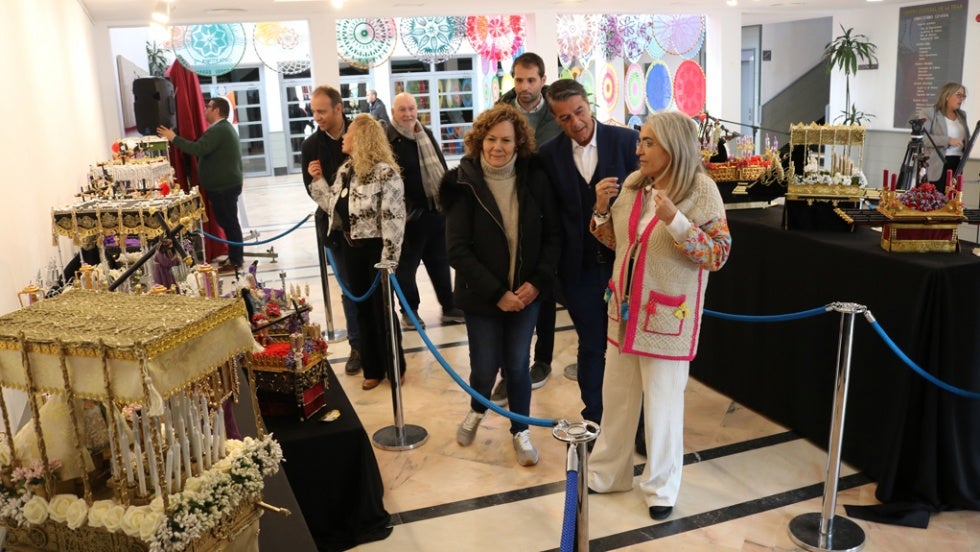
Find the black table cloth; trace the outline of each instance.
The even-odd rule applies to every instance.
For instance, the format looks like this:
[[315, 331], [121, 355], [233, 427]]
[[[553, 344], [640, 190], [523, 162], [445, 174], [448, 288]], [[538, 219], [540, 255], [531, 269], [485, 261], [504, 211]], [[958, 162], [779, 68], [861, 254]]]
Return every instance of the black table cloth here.
[[[879, 247], [880, 233], [859, 226], [854, 233], [782, 231], [782, 209], [729, 211], [733, 248], [727, 266], [710, 276], [705, 307], [724, 313], [756, 315], [797, 312], [842, 300], [866, 305], [898, 346], [928, 372], [959, 388], [980, 393], [980, 258], [969, 254], [973, 244], [964, 243], [960, 254], [887, 253]], [[980, 509], [980, 401], [952, 395], [919, 377], [889, 350], [861, 315], [855, 321], [850, 387], [842, 452], [842, 458], [878, 481], [877, 498], [883, 502], [910, 502], [931, 509], [959, 508]], [[828, 442], [841, 315], [834, 312], [812, 318], [778, 323], [733, 322], [705, 315], [698, 356], [690, 368], [693, 377], [824, 447]]]
[[[325, 393], [326, 407], [318, 416], [304, 422], [293, 416], [265, 417], [266, 430], [273, 433], [282, 447], [285, 459], [284, 470], [319, 551], [347, 550], [361, 543], [385, 538], [391, 533], [390, 516], [382, 504], [384, 487], [371, 442], [332, 369], [328, 369], [329, 386]], [[321, 414], [333, 409], [340, 410], [340, 417], [332, 422], [318, 422]]]

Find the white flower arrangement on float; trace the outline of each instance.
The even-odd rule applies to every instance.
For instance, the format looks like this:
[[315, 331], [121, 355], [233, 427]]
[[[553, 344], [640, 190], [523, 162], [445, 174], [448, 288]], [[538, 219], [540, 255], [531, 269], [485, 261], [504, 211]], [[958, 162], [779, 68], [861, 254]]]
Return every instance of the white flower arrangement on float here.
[[264, 477], [276, 473], [282, 460], [281, 446], [269, 435], [260, 441], [247, 437], [243, 441], [229, 440], [227, 444], [228, 455], [199, 477], [188, 478], [183, 491], [171, 496], [169, 517], [146, 540], [150, 545], [150, 550], [156, 552], [167, 550], [184, 550], [191, 541], [215, 527], [228, 512], [240, 505], [242, 501], [261, 492], [264, 485]]
[[[90, 507], [84, 499], [72, 494], [57, 494], [49, 500], [34, 494], [27, 485], [14, 492], [0, 486], [0, 517], [13, 521], [19, 526], [26, 524], [39, 525], [50, 519], [76, 530], [87, 522], [90, 527], [103, 528], [114, 533], [119, 531], [150, 544], [150, 551], [184, 550], [191, 541], [217, 526], [225, 515], [248, 498], [258, 495], [264, 487], [264, 477], [276, 473], [283, 458], [281, 447], [271, 434], [260, 440], [247, 437], [242, 441], [229, 439], [226, 444], [227, 455], [200, 476], [186, 479], [184, 491], [170, 495], [170, 516], [164, 511], [162, 498], [158, 497], [145, 506], [124, 506], [112, 500], [97, 500]], [[4, 455], [5, 444], [0, 444], [0, 464], [10, 455]]]

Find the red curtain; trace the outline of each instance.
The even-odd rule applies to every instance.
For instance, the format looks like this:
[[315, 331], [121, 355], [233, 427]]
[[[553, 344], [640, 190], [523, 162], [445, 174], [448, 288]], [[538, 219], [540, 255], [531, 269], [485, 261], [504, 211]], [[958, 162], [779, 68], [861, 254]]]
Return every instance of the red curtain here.
[[[203, 95], [197, 75], [183, 66], [179, 61], [175, 61], [167, 73], [174, 87], [177, 121], [177, 135], [192, 141], [197, 140], [209, 126], [204, 116], [205, 106]], [[196, 157], [182, 153], [171, 146], [171, 163], [174, 168], [176, 181], [186, 192], [193, 186], [199, 186], [198, 161]], [[206, 233], [226, 239], [224, 232], [216, 222], [205, 192], [199, 188], [207, 210], [207, 220], [203, 226]], [[228, 249], [227, 244], [205, 239], [206, 259], [210, 260], [221, 255], [227, 255]]]

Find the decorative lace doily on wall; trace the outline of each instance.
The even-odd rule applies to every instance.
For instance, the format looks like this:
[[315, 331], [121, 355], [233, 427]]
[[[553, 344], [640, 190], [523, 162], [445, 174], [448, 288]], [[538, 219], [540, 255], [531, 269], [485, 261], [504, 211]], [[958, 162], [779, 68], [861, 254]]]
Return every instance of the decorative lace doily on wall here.
[[601, 79], [601, 92], [600, 96], [602, 101], [606, 108], [612, 110], [615, 106], [619, 98], [619, 76], [615, 68], [612, 64], [607, 63], [603, 69]]
[[666, 110], [670, 106], [673, 95], [673, 88], [669, 69], [663, 61], [657, 61], [650, 65], [647, 72], [646, 81], [646, 97], [647, 107], [653, 112], [658, 112]]
[[311, 65], [309, 35], [305, 27], [287, 22], [256, 23], [253, 33], [253, 45], [260, 60], [269, 68], [280, 73], [288, 75], [300, 73], [309, 69]]
[[603, 55], [605, 60], [611, 60], [622, 55], [624, 37], [623, 37], [618, 15], [600, 15], [599, 24], [599, 40], [601, 44]]
[[622, 47], [622, 55], [631, 63], [636, 63], [648, 48], [649, 42], [653, 40], [653, 34], [652, 19], [647, 15], [621, 15], [618, 20], [620, 28], [620, 33], [623, 38]]
[[219, 76], [232, 71], [240, 62], [246, 50], [247, 40], [243, 25], [236, 23], [234, 24], [207, 24], [182, 27], [173, 27], [171, 33], [171, 43], [174, 54], [184, 67], [200, 76]]
[[705, 22], [703, 16], [686, 14], [670, 14], [666, 15], [653, 15], [653, 25], [654, 39], [665, 52], [675, 55], [684, 55], [695, 49], [703, 39]]
[[400, 33], [402, 42], [408, 52], [423, 62], [439, 63], [448, 59], [457, 52], [466, 34], [466, 17], [416, 17], [414, 18], [401, 18], [400, 23]]
[[338, 19], [336, 23], [337, 35], [338, 56], [352, 66], [361, 69], [366, 69], [383, 64], [390, 58], [394, 51], [397, 39], [397, 28], [394, 18], [353, 18], [351, 19]]
[[590, 100], [590, 103], [596, 103], [600, 100], [596, 96], [596, 80], [592, 72], [587, 69], [585, 69], [575, 78], [584, 88]]
[[628, 112], [632, 114], [642, 114], [644, 109], [645, 87], [645, 80], [642, 67], [637, 63], [633, 63], [627, 69], [625, 77], [625, 102]]
[[474, 49], [483, 59], [494, 63], [507, 58], [512, 58], [523, 47], [525, 36], [526, 25], [524, 16], [516, 15], [504, 16], [470, 16], [466, 18], [466, 37]]
[[598, 16], [594, 15], [574, 14], [562, 14], [557, 16], [556, 26], [559, 60], [563, 66], [568, 67], [577, 60], [586, 66], [591, 59], [595, 47], [598, 34]]
[[678, 110], [692, 117], [701, 112], [706, 100], [706, 81], [704, 73], [700, 65], [692, 60], [684, 60], [677, 68], [674, 75], [674, 100]]

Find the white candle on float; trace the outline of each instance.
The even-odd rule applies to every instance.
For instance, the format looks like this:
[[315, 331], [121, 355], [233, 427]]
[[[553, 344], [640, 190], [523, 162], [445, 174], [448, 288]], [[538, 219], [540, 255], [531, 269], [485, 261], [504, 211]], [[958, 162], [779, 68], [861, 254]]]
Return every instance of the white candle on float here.
[[210, 469], [212, 462], [211, 455], [212, 433], [211, 420], [209, 414], [206, 395], [202, 394], [198, 396], [199, 404], [199, 422], [201, 427], [202, 449], [202, 456], [204, 460], [204, 469]]
[[110, 452], [111, 474], [114, 477], [123, 477], [119, 469], [119, 464], [116, 457], [116, 454], [118, 450], [118, 446], [116, 440], [112, 438], [112, 430], [108, 431], [110, 437], [109, 441], [110, 447]]
[[172, 494], [174, 453], [174, 449], [170, 448], [167, 452], [165, 460], [165, 468], [164, 472], [165, 480], [165, 490], [168, 495]]
[[160, 497], [161, 491], [159, 477], [159, 466], [157, 465], [156, 450], [153, 438], [153, 433], [151, 429], [151, 423], [153, 423], [148, 414], [144, 413], [141, 416], [142, 427], [146, 452], [149, 466], [150, 483], [153, 488], [156, 495]]
[[122, 468], [125, 472], [127, 481], [131, 485], [134, 481], [134, 476], [132, 472], [131, 454], [128, 435], [126, 430], [127, 426], [123, 418], [123, 414], [121, 411], [117, 413], [117, 428], [120, 435], [120, 445]]
[[226, 457], [227, 430], [224, 419], [224, 413], [223, 406], [221, 406], [218, 411], [219, 415], [218, 419], [220, 420], [218, 427], [219, 439], [219, 447], [218, 458], [221, 459]]
[[212, 415], [212, 426], [211, 449], [211, 460], [213, 464], [219, 460], [219, 443], [220, 439], [219, 436], [220, 430], [216, 429], [222, 424], [223, 420], [219, 419], [218, 416], [219, 411], [215, 411]]
[[180, 456], [175, 460], [177, 469], [176, 472], [179, 490], [182, 479], [180, 473], [182, 461], [188, 477], [192, 477], [190, 458], [190, 446], [186, 424], [186, 414], [184, 398], [184, 393], [182, 392], [172, 399], [173, 409], [173, 414], [175, 418], [175, 430], [177, 433], [175, 440], [180, 450]]
[[204, 468], [202, 453], [202, 445], [200, 421], [200, 415], [195, 400], [191, 398], [187, 398], [190, 429], [189, 428], [190, 437], [191, 451], [197, 465], [198, 473], [202, 472]]
[[139, 496], [145, 496], [147, 491], [142, 454], [141, 439], [141, 434], [138, 420], [135, 419], [136, 414], [134, 413], [133, 433], [134, 437], [133, 442], [133, 453], [136, 463], [136, 473], [138, 482]]

